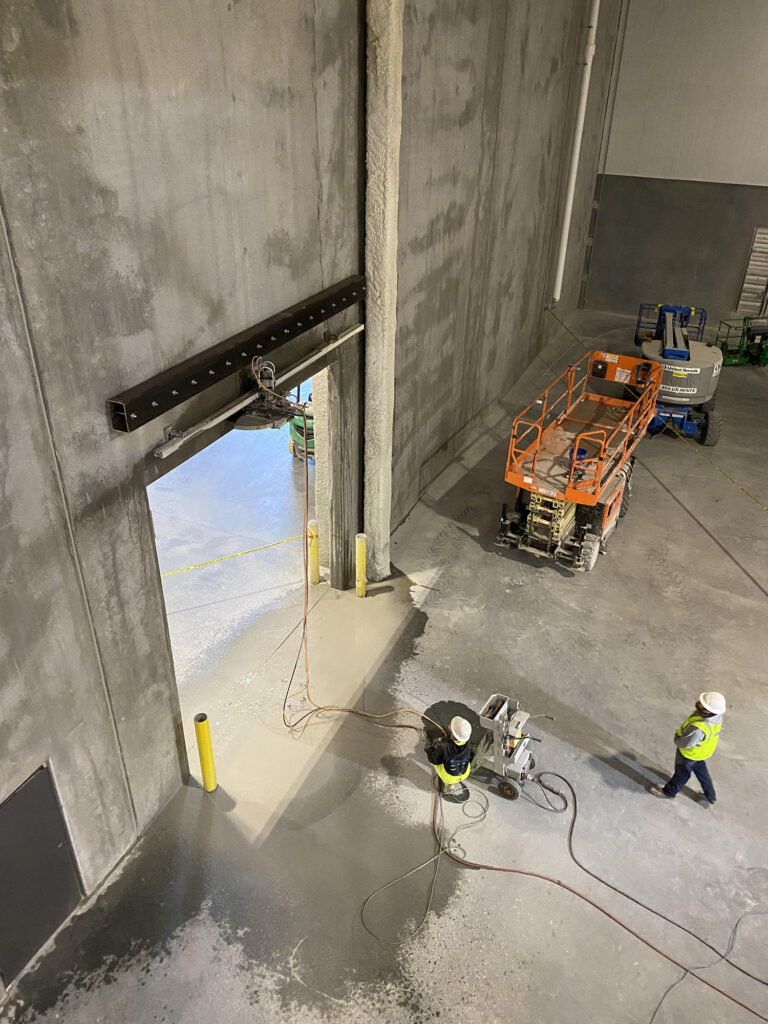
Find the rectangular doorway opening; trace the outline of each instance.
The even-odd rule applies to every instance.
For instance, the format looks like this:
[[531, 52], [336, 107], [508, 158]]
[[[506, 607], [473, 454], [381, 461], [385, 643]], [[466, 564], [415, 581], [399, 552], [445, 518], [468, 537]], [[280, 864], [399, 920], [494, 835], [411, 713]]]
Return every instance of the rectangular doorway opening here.
[[[274, 713], [277, 685], [265, 669], [273, 652], [295, 632], [303, 607], [303, 530], [305, 495], [305, 466], [308, 478], [307, 519], [314, 518], [314, 435], [310, 404], [305, 438], [300, 415], [277, 428], [233, 429], [147, 487], [186, 742], [192, 773], [198, 775], [193, 719], [196, 713], [205, 712], [211, 723], [215, 753], [236, 736], [245, 719]], [[311, 400], [311, 379], [293, 390], [289, 397], [302, 402]]]

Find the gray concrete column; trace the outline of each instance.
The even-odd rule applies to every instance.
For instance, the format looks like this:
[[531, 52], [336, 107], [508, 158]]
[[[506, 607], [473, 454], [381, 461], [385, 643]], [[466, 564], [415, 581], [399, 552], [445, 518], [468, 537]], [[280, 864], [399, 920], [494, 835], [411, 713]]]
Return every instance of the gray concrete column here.
[[330, 508], [331, 493], [330, 450], [330, 433], [328, 396], [329, 380], [329, 370], [325, 368], [312, 376], [312, 396], [315, 448], [315, 517], [318, 524], [318, 530], [320, 561], [322, 566], [330, 566], [330, 533], [331, 529]]
[[397, 237], [399, 182], [399, 163], [402, 111], [403, 0], [367, 0], [367, 154], [367, 179], [365, 225], [365, 254], [367, 285], [366, 312], [364, 527], [368, 538], [368, 573], [371, 580], [380, 580], [389, 575], [392, 484], [392, 442], [394, 398], [395, 340], [397, 305]]
[[358, 334], [348, 339], [334, 354], [328, 367], [312, 377], [314, 431], [316, 456], [315, 491], [315, 516], [318, 526], [321, 565], [329, 567], [330, 585], [335, 589], [346, 589], [354, 585], [355, 570], [354, 559], [355, 537], [362, 527], [362, 381], [361, 377], [362, 335]]
[[328, 417], [329, 523], [328, 540], [330, 583], [334, 589], [346, 589], [354, 585], [355, 571], [355, 536], [360, 528], [360, 390], [360, 335], [344, 343], [333, 362], [329, 365], [327, 399]]

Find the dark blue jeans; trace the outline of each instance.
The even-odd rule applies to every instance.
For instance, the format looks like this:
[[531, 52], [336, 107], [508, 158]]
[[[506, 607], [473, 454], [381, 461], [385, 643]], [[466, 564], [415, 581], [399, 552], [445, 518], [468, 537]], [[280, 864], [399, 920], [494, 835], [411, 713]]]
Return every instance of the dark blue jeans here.
[[685, 757], [677, 750], [675, 760], [675, 770], [673, 775], [662, 789], [668, 797], [674, 797], [686, 785], [692, 773], [696, 775], [706, 798], [711, 802], [716, 801], [716, 795], [708, 769], [706, 760], [692, 760]]

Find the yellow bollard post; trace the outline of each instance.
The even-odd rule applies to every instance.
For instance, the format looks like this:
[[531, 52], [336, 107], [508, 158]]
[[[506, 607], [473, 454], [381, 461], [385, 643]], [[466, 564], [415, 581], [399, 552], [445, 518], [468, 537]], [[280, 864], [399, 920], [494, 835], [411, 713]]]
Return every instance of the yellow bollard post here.
[[365, 533], [360, 533], [356, 535], [356, 593], [358, 597], [366, 597], [366, 551], [367, 539]]
[[318, 535], [318, 525], [316, 520], [310, 520], [308, 524], [307, 544], [308, 546], [308, 569], [309, 583], [313, 585], [319, 584], [320, 580], [319, 544]]
[[196, 736], [204, 789], [208, 792], [214, 791], [217, 787], [217, 782], [208, 716], [204, 713], [198, 713], [194, 718]]

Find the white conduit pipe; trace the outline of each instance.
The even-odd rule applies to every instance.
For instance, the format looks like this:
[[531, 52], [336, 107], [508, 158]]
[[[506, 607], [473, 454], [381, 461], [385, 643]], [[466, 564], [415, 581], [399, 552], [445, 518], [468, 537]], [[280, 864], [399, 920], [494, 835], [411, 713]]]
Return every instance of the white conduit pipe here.
[[591, 5], [585, 44], [582, 76], [570, 162], [565, 202], [564, 206], [552, 299], [553, 304], [559, 302], [561, 295], [567, 250], [572, 218], [573, 205], [581, 150], [592, 64], [596, 46], [596, 37], [600, 0], [591, 0]]

